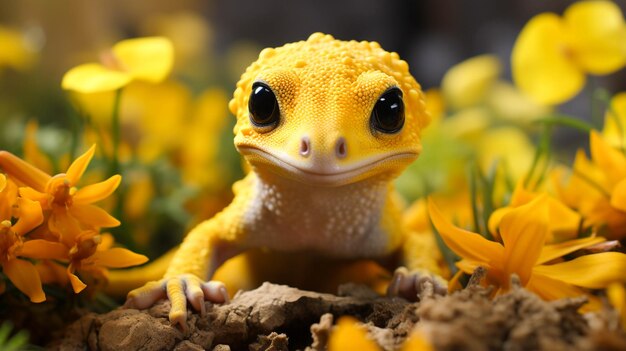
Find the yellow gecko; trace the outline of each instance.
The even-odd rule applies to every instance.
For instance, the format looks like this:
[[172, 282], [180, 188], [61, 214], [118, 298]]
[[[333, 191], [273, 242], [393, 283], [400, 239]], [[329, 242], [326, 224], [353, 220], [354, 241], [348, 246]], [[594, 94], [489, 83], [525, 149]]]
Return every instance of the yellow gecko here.
[[[425, 278], [436, 281], [435, 287], [441, 291], [445, 284], [415, 265], [415, 257], [424, 256], [423, 262], [433, 255], [412, 242], [402, 220], [402, 203], [391, 182], [421, 153], [420, 131], [429, 123], [421, 88], [409, 72], [407, 63], [396, 54], [384, 51], [377, 42], [339, 41], [329, 35], [314, 33], [307, 40], [263, 50], [241, 77], [229, 106], [236, 119], [234, 145], [251, 167], [251, 173], [233, 186], [235, 196], [231, 204], [212, 218], [198, 225], [188, 234], [170, 262], [163, 278], [129, 292], [126, 306], [144, 308], [167, 296], [171, 301], [170, 322], [186, 327], [187, 300], [195, 310], [203, 311], [205, 299], [219, 304], [228, 300], [226, 285], [218, 280], [207, 281], [226, 260], [239, 254], [256, 250], [258, 259], [254, 263], [256, 270], [295, 272], [286, 282], [300, 281], [309, 282], [318, 281], [320, 272], [332, 273], [325, 262], [346, 262], [366, 258], [373, 259], [391, 268], [405, 266], [409, 269], [397, 270], [389, 289], [394, 294], [416, 294]], [[298, 270], [304, 261], [306, 269]]]

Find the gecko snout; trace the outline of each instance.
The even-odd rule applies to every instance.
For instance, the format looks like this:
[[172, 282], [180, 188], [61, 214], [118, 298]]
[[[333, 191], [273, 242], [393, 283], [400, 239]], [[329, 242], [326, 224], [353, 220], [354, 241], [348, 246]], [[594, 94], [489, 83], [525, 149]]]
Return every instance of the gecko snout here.
[[[345, 158], [347, 155], [347, 144], [345, 138], [339, 136], [335, 142], [334, 149], [334, 154], [336, 158], [341, 159]], [[300, 145], [299, 154], [304, 157], [310, 156], [312, 152], [312, 147], [311, 142], [309, 137], [305, 136], [301, 138]]]

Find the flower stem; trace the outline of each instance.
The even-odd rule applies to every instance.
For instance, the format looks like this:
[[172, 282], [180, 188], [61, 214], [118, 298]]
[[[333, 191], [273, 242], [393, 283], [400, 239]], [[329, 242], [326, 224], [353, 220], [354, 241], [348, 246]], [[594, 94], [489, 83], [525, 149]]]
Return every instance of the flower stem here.
[[112, 144], [113, 149], [112, 154], [110, 168], [110, 175], [120, 174], [119, 157], [119, 148], [121, 131], [120, 124], [120, 112], [122, 89], [116, 90], [114, 100], [111, 123], [112, 135]]

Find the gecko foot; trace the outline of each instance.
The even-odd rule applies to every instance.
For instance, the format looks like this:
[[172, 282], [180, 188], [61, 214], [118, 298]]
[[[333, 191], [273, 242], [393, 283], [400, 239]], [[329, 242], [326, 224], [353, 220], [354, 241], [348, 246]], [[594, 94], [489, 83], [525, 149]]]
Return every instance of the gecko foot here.
[[190, 274], [184, 274], [170, 278], [164, 278], [158, 281], [150, 282], [143, 286], [128, 293], [126, 302], [123, 307], [128, 308], [144, 309], [152, 306], [157, 301], [167, 297], [171, 302], [171, 307], [169, 315], [169, 320], [172, 325], [180, 325], [183, 331], [187, 332], [187, 301], [189, 301], [194, 310], [199, 311], [202, 316], [205, 312], [204, 300], [216, 303], [225, 303], [229, 301], [229, 297], [225, 286], [222, 282], [216, 281], [210, 281], [206, 282], [194, 275]]
[[447, 292], [447, 282], [442, 278], [426, 271], [422, 270], [416, 270], [410, 271], [404, 267], [400, 267], [395, 271], [391, 282], [388, 287], [387, 292], [388, 296], [397, 296], [402, 297], [410, 301], [419, 301], [427, 297], [431, 297], [435, 295], [445, 295]]

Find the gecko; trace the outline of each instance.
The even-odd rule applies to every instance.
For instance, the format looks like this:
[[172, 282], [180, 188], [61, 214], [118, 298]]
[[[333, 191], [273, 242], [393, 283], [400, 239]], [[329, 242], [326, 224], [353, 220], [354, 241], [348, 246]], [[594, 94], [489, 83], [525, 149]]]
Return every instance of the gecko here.
[[[163, 278], [149, 283], [128, 293], [126, 307], [147, 308], [163, 297], [171, 301], [170, 322], [185, 327], [188, 302], [197, 311], [204, 312], [204, 300], [222, 304], [230, 299], [224, 282], [212, 279], [217, 269], [234, 256], [255, 250], [265, 254], [255, 265], [271, 271], [294, 272], [303, 258], [309, 258], [307, 268], [296, 274], [300, 281], [313, 282], [325, 263], [371, 259], [396, 270], [388, 290], [395, 295], [416, 295], [425, 280], [433, 281], [437, 292], [445, 292], [445, 281], [436, 273], [417, 266], [415, 257], [433, 255], [409, 240], [410, 233], [403, 224], [402, 215], [404, 205], [392, 182], [421, 152], [420, 133], [429, 123], [421, 88], [409, 71], [408, 64], [394, 52], [386, 52], [377, 42], [337, 40], [329, 34], [315, 33], [305, 40], [262, 50], [257, 61], [251, 64], [241, 76], [228, 107], [236, 117], [234, 144], [252, 170], [245, 177], [233, 185], [234, 199], [224, 210], [191, 229], [169, 263]], [[275, 265], [271, 261], [282, 254], [286, 259]]]

